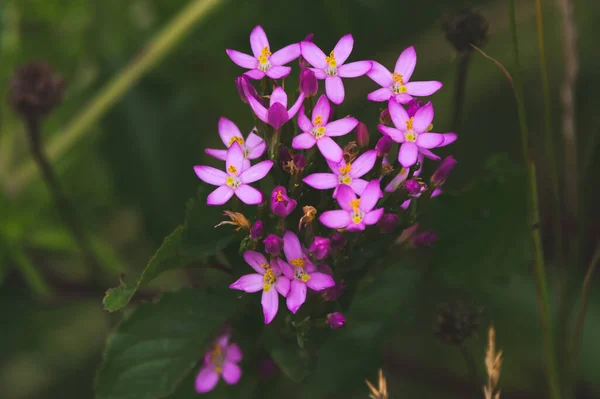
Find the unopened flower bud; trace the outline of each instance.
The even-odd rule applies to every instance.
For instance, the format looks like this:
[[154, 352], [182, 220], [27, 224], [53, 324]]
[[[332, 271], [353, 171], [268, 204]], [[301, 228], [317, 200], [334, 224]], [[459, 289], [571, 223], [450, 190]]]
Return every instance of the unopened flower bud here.
[[388, 108], [385, 108], [385, 109], [381, 111], [379, 119], [380, 123], [383, 124], [388, 125], [392, 123], [391, 117], [389, 112]]
[[252, 226], [250, 230], [250, 237], [254, 240], [258, 240], [262, 237], [264, 232], [263, 225], [262, 221], [258, 220], [252, 225]]
[[268, 122], [275, 130], [279, 130], [283, 124], [285, 124], [289, 119], [288, 112], [283, 104], [278, 102], [274, 102], [272, 106], [269, 107], [267, 115]]
[[425, 232], [417, 234], [413, 237], [412, 242], [415, 247], [429, 247], [433, 245], [437, 239], [438, 237], [437, 233], [433, 232]]
[[418, 109], [419, 109], [425, 104], [421, 101], [416, 99], [412, 99], [407, 105], [408, 105], [407, 112], [409, 116], [410, 117], [414, 117]]
[[294, 167], [298, 170], [303, 170], [306, 166], [306, 159], [304, 155], [302, 154], [296, 154], [295, 156], [294, 154], [293, 161]]
[[[300, 55], [299, 60], [299, 64], [302, 70], [303, 69], [309, 68], [312, 66], [301, 56], [303, 55]], [[305, 37], [303, 41], [313, 42], [314, 35], [312, 32]]]
[[384, 213], [378, 224], [382, 233], [389, 234], [394, 232], [398, 225], [399, 218], [398, 215], [391, 213]]
[[408, 192], [410, 196], [414, 196], [418, 195], [421, 191], [421, 185], [418, 181], [414, 179], [409, 180], [405, 182], [405, 187]]
[[255, 88], [249, 80], [245, 75], [240, 75], [242, 76], [237, 77], [235, 81], [236, 87], [239, 95], [241, 99], [244, 103], [248, 103], [248, 97], [251, 96], [255, 98], [260, 100]]
[[265, 249], [265, 252], [274, 257], [279, 256], [281, 252], [283, 245], [283, 241], [281, 237], [271, 234], [263, 241]]
[[314, 258], [317, 260], [322, 260], [326, 258], [330, 254], [331, 250], [331, 240], [328, 238], [320, 237], [316, 236], [314, 240], [309, 249], [309, 252], [313, 254]]
[[384, 156], [388, 154], [390, 152], [392, 145], [394, 142], [391, 138], [387, 136], [382, 136], [378, 141], [375, 148], [377, 151], [377, 155], [380, 156]]
[[453, 156], [449, 156], [443, 159], [436, 170], [433, 174], [430, 180], [431, 184], [435, 187], [439, 187], [443, 185], [447, 179], [450, 173], [456, 164], [457, 162]]
[[29, 119], [39, 119], [44, 116], [61, 103], [65, 87], [65, 83], [64, 79], [53, 71], [49, 65], [43, 62], [33, 62], [23, 66], [16, 70], [10, 81], [9, 94], [9, 102], [14, 111], [24, 118]]
[[334, 235], [331, 240], [334, 247], [339, 248], [344, 247], [346, 244], [346, 240], [342, 233], [339, 233], [339, 232], [335, 234]]
[[322, 291], [322, 296], [325, 301], [337, 301], [342, 294], [344, 290], [345, 286], [344, 280], [340, 280], [332, 287], [326, 289]]
[[299, 88], [300, 92], [304, 93], [306, 97], [311, 97], [316, 95], [318, 91], [318, 82], [316, 77], [313, 71], [307, 68], [302, 71], [300, 75], [299, 82]]
[[345, 317], [342, 313], [336, 312], [335, 313], [331, 313], [327, 315], [327, 324], [332, 328], [330, 329], [336, 330], [343, 327], [344, 326], [346, 322], [346, 318]]
[[400, 236], [396, 241], [396, 245], [400, 245], [405, 243], [414, 236], [419, 227], [419, 223], [415, 223], [415, 224], [403, 230]]
[[272, 191], [270, 204], [272, 212], [276, 215], [282, 217], [286, 217], [296, 208], [297, 202], [287, 196], [287, 191], [285, 187], [279, 186]]
[[357, 143], [360, 148], [367, 148], [369, 145], [369, 132], [367, 127], [363, 122], [359, 122], [356, 129], [356, 141]]

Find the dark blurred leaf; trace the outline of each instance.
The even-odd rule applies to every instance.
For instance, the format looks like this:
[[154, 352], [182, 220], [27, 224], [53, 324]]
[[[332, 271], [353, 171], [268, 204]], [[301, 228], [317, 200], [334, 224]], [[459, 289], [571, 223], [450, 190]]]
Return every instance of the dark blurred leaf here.
[[279, 332], [271, 328], [266, 328], [264, 338], [265, 347], [269, 353], [273, 360], [288, 377], [295, 382], [299, 382], [309, 375], [314, 366], [314, 359], [307, 350], [299, 347], [296, 339], [287, 339]]
[[158, 303], [141, 305], [123, 322], [109, 339], [103, 362], [96, 379], [96, 399], [152, 399], [165, 397], [173, 392], [176, 387], [201, 358], [209, 344], [209, 340], [215, 331], [238, 309], [240, 302], [230, 290], [205, 291], [185, 289], [178, 292], [165, 294]]

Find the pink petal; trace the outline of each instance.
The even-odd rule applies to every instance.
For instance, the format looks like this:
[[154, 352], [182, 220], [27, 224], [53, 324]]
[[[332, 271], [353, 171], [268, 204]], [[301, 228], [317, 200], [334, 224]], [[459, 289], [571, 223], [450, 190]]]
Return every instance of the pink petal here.
[[314, 173], [304, 178], [303, 182], [312, 187], [316, 189], [322, 190], [335, 188], [338, 184], [338, 178], [335, 174], [329, 173]]
[[400, 150], [398, 156], [398, 160], [402, 165], [403, 167], [408, 168], [412, 166], [416, 163], [418, 154], [418, 147], [415, 143], [411, 142], [406, 142], [401, 145]]
[[246, 263], [252, 267], [256, 272], [260, 274], [264, 274], [265, 270], [262, 265], [269, 265], [269, 263], [263, 254], [255, 251], [248, 250], [244, 252], [243, 256]]
[[350, 176], [354, 178], [359, 178], [361, 177], [372, 169], [376, 161], [377, 157], [377, 150], [370, 150], [361, 155], [352, 162], [351, 167]]
[[443, 135], [444, 139], [443, 143], [439, 145], [440, 147], [448, 145], [452, 143], [457, 140], [457, 135], [454, 133], [445, 133], [441, 135]]
[[225, 185], [219, 187], [212, 192], [207, 196], [207, 205], [221, 205], [225, 203], [232, 197], [234, 193], [233, 189]]
[[442, 189], [438, 188], [434, 189], [434, 190], [431, 195], [431, 198], [434, 198], [442, 194], [443, 193]]
[[327, 136], [325, 136], [317, 140], [317, 145], [321, 153], [325, 158], [334, 162], [340, 162], [343, 157], [343, 151], [340, 147], [334, 140]]
[[360, 199], [360, 210], [366, 213], [371, 211], [374, 208], [382, 194], [380, 187], [380, 183], [379, 179], [375, 179], [370, 181], [364, 191]]
[[258, 24], [252, 31], [250, 35], [250, 42], [253, 53], [256, 59], [261, 55], [263, 49], [266, 47], [269, 49], [269, 43], [266, 35], [262, 27]]
[[381, 124], [379, 125], [378, 126], [378, 130], [383, 134], [389, 137], [396, 142], [401, 143], [405, 142], [405, 137], [403, 133], [397, 129], [386, 126], [386, 125]]
[[195, 383], [196, 392], [203, 393], [211, 391], [217, 384], [219, 379], [219, 375], [214, 369], [213, 365], [208, 365], [201, 368], [200, 372], [196, 378]]
[[206, 183], [213, 185], [218, 186], [224, 185], [227, 177], [226, 173], [222, 171], [212, 167], [199, 165], [194, 167], [194, 171], [199, 178]]
[[246, 148], [248, 149], [248, 153], [247, 158], [250, 159], [256, 159], [262, 156], [266, 149], [266, 144], [263, 139], [253, 133], [250, 133], [246, 141]]
[[363, 219], [363, 223], [367, 225], [372, 225], [378, 222], [381, 218], [382, 217], [384, 212], [384, 208], [379, 208], [369, 212], [365, 215]]
[[352, 232], [363, 231], [364, 231], [366, 227], [364, 223], [362, 222], [361, 222], [357, 224], [355, 223], [351, 223], [347, 226], [347, 230]]
[[325, 80], [325, 87], [327, 96], [334, 104], [338, 105], [342, 103], [344, 99], [345, 94], [342, 79], [338, 76], [327, 76]]
[[372, 65], [371, 61], [358, 61], [343, 65], [338, 68], [338, 75], [343, 78], [354, 78], [365, 75], [370, 70]]
[[305, 94], [303, 93], [304, 92], [300, 93], [296, 101], [292, 107], [288, 110], [288, 118], [291, 119], [294, 117], [299, 110], [302, 105], [305, 98]]
[[306, 284], [309, 288], [315, 291], [320, 291], [327, 288], [334, 286], [335, 282], [331, 276], [324, 273], [316, 272], [310, 274], [310, 278]]
[[375, 61], [372, 61], [372, 68], [368, 71], [367, 76], [381, 86], [389, 89], [394, 83], [391, 72], [381, 64]]
[[349, 204], [357, 198], [353, 190], [349, 187], [345, 185], [340, 185], [337, 192], [336, 199], [338, 203], [343, 210], [350, 213], [353, 209]]
[[286, 64], [296, 59], [300, 56], [301, 52], [301, 48], [299, 43], [294, 43], [283, 48], [277, 51], [270, 56], [270, 61], [272, 65], [281, 66]]
[[258, 163], [243, 171], [240, 175], [240, 179], [243, 183], [247, 184], [255, 182], [261, 179], [266, 176], [273, 166], [274, 165], [273, 161], [267, 160]]
[[400, 184], [404, 182], [407, 178], [408, 177], [409, 169], [405, 168], [402, 168], [401, 170], [392, 180], [385, 188], [386, 193], [387, 192], [392, 192], [396, 191]]
[[265, 72], [262, 71], [258, 69], [252, 69], [244, 73], [244, 75], [251, 79], [256, 80], [260, 80], [265, 77]]
[[396, 63], [394, 70], [397, 73], [402, 74], [405, 83], [409, 81], [415, 68], [417, 59], [416, 52], [413, 46], [411, 46], [404, 50], [400, 55]]
[[300, 307], [306, 300], [306, 290], [307, 292], [306, 284], [295, 279], [291, 283], [291, 288], [286, 301], [288, 309], [293, 313], [296, 313]]
[[393, 92], [387, 87], [383, 87], [383, 88], [378, 89], [368, 94], [367, 99], [371, 101], [378, 102], [388, 101], [393, 96]]
[[411, 95], [416, 96], [428, 96], [433, 94], [439, 90], [443, 85], [441, 82], [435, 81], [423, 81], [419, 82], [410, 82], [406, 83], [407, 92]]
[[300, 129], [303, 132], [309, 133], [312, 129], [313, 125], [310, 121], [310, 119], [306, 116], [304, 112], [304, 108], [302, 108], [299, 113], [298, 116], [297, 122]]
[[292, 266], [291, 266], [280, 258], [278, 258], [277, 261], [279, 268], [288, 279], [294, 279], [294, 272]]
[[242, 184], [235, 189], [235, 195], [243, 202], [247, 205], [259, 205], [262, 201], [262, 193], [258, 190], [246, 184]]
[[346, 134], [353, 130], [359, 123], [357, 119], [352, 117], [346, 117], [341, 119], [331, 122], [326, 125], [326, 133], [325, 131], [326, 136], [333, 137], [341, 136]]
[[431, 102], [430, 102], [425, 105], [417, 110], [414, 116], [413, 127], [415, 131], [421, 133], [426, 131], [431, 124], [433, 120], [434, 116], [434, 111], [433, 106]]
[[304, 254], [300, 242], [297, 236], [292, 232], [288, 230], [285, 233], [283, 237], [284, 244], [283, 248], [286, 258], [289, 262], [296, 259], [304, 259]]
[[304, 41], [300, 43], [301, 45], [301, 49], [302, 57], [315, 68], [324, 69], [327, 65], [325, 60], [326, 56], [321, 49], [311, 42]]
[[243, 170], [244, 153], [241, 147], [238, 142], [233, 142], [227, 151], [226, 160], [226, 169], [228, 174], [237, 175]]
[[400, 93], [396, 95], [395, 94], [394, 100], [399, 104], [406, 104], [413, 100], [413, 97], [407, 93]]
[[[335, 229], [345, 228], [351, 221], [348, 211], [342, 210], [333, 210], [324, 212], [320, 215], [319, 219], [322, 224], [330, 228]], [[339, 194], [339, 188], [338, 190], [338, 196]]]
[[342, 65], [348, 58], [352, 51], [354, 42], [353, 38], [351, 34], [346, 34], [341, 38], [333, 49], [335, 58], [338, 66]]
[[226, 157], [227, 150], [209, 149], [208, 147], [206, 150], [205, 148], [205, 153], [215, 158], [220, 160], [225, 161]]
[[261, 300], [261, 304], [263, 308], [264, 318], [264, 323], [268, 324], [274, 319], [276, 315], [278, 310], [279, 300], [277, 291], [274, 286], [268, 291], [263, 291]]
[[250, 96], [247, 99], [255, 115], [262, 121], [266, 123], [268, 123], [268, 110], [257, 100], [254, 97]]
[[331, 111], [331, 107], [328, 100], [326, 95], [322, 94], [319, 98], [313, 110], [312, 115], [312, 123], [314, 126], [316, 118], [320, 116], [322, 125], [326, 125], [329, 120]]
[[291, 67], [285, 66], [273, 66], [266, 71], [266, 75], [272, 79], [280, 79], [285, 77], [288, 76], [291, 71]]
[[441, 134], [433, 133], [420, 133], [415, 143], [420, 147], [424, 148], [429, 149], [437, 147], [444, 142], [444, 138]]
[[288, 101], [288, 99], [287, 95], [282, 87], [279, 86], [275, 88], [270, 96], [270, 107], [272, 107], [274, 103], [278, 103], [282, 104], [287, 110]]
[[320, 80], [321, 80], [325, 79], [327, 75], [323, 69], [315, 68], [310, 68], [310, 70], [314, 73], [316, 78]]
[[292, 147], [295, 149], [307, 149], [311, 148], [315, 145], [316, 141], [316, 139], [309, 133], [302, 133], [301, 135], [295, 136], [292, 142]]
[[276, 289], [283, 297], [287, 297], [289, 293], [290, 287], [291, 284], [289, 279], [285, 276], [281, 276], [277, 278], [276, 285]]
[[242, 360], [243, 358], [243, 354], [238, 344], [232, 343], [227, 348], [225, 357], [226, 361], [231, 362], [238, 362]]
[[218, 124], [218, 131], [221, 139], [223, 143], [226, 147], [230, 147], [230, 142], [233, 137], [237, 137], [244, 138], [238, 127], [230, 120], [224, 117], [220, 117]]
[[236, 364], [232, 362], [228, 362], [226, 361], [223, 365], [223, 369], [222, 373], [223, 379], [227, 384], [232, 385], [237, 384], [241, 378], [242, 372], [240, 367]]
[[388, 103], [388, 107], [390, 114], [390, 116], [396, 128], [402, 131], [406, 131], [406, 121], [409, 120], [409, 116], [406, 110], [399, 104], [393, 99], [390, 99]]
[[334, 162], [326, 159], [326, 161], [329, 167], [333, 172], [335, 175], [339, 175], [340, 174], [339, 169], [342, 167], [346, 166], [346, 162], [342, 161], [343, 162]]
[[405, 201], [401, 204], [401, 209], [406, 210], [410, 205], [412, 199], [409, 199]]
[[438, 156], [427, 149], [423, 148], [419, 148], [419, 153], [430, 159], [438, 161], [442, 158]]
[[350, 186], [357, 195], [362, 195], [364, 191], [368, 184], [368, 182], [362, 179], [353, 179], [352, 184], [351, 182]]
[[229, 288], [244, 291], [248, 293], [252, 293], [257, 292], [263, 290], [264, 280], [262, 274], [248, 274], [241, 277], [235, 282], [229, 286]]
[[230, 59], [236, 64], [241, 67], [249, 69], [253, 69], [258, 66], [258, 62], [257, 58], [251, 56], [232, 49], [226, 49], [226, 52]]

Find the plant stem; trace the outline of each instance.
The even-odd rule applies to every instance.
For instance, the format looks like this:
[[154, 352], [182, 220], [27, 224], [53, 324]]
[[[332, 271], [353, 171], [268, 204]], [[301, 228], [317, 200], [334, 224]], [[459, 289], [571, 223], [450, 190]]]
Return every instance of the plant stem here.
[[543, 21], [541, 0], [536, 0], [536, 18], [538, 42], [540, 61], [540, 72], [542, 83], [542, 95], [544, 107], [545, 158], [548, 160], [548, 164], [554, 209], [554, 229], [556, 252], [556, 257], [560, 263], [565, 261], [562, 237], [562, 229], [561, 204], [558, 177], [558, 169], [553, 136], [551, 102], [545, 50]]
[[454, 103], [453, 130], [457, 132], [460, 128], [462, 120], [462, 115], [466, 99], [465, 92], [466, 94], [466, 89], [468, 73], [468, 69], [470, 64], [472, 51], [469, 50], [459, 53], [457, 68], [457, 77], [455, 86]]
[[480, 389], [477, 377], [477, 368], [474, 360], [464, 344], [462, 343], [457, 346], [465, 361], [470, 379], [473, 385], [473, 397], [478, 398], [480, 394]]
[[54, 294], [52, 288], [47, 284], [42, 275], [22, 251], [18, 248], [10, 250], [12, 260], [19, 269], [26, 283], [35, 294], [44, 298], [51, 298]]
[[510, 21], [514, 55], [515, 60], [514, 89], [517, 105], [521, 136], [522, 148], [524, 163], [528, 173], [529, 199], [529, 224], [531, 231], [534, 256], [534, 272], [537, 288], [544, 348], [546, 359], [546, 370], [549, 387], [549, 394], [552, 399], [561, 399], [557, 370], [556, 357], [553, 337], [550, 306], [547, 284], [543, 250], [541, 236], [539, 228], [539, 213], [538, 194], [535, 165], [530, 154], [528, 132], [524, 102], [523, 88], [520, 73], [520, 64], [517, 31], [515, 11], [515, 0], [509, 0]]

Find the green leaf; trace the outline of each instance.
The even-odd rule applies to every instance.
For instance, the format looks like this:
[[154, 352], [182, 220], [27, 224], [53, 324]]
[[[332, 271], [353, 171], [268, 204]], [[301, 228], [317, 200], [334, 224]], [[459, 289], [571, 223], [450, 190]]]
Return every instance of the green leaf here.
[[127, 319], [122, 322], [114, 334], [110, 336], [101, 366], [96, 379], [96, 399], [150, 399], [161, 398], [171, 394], [202, 357], [218, 328], [237, 310], [241, 303], [230, 290], [206, 291], [185, 289], [174, 293], [167, 293], [155, 304], [140, 305]]
[[265, 329], [264, 340], [265, 347], [273, 360], [288, 377], [295, 382], [299, 382], [309, 375], [314, 366], [314, 360], [306, 349], [299, 347], [296, 338], [286, 338], [279, 332], [272, 328]]

